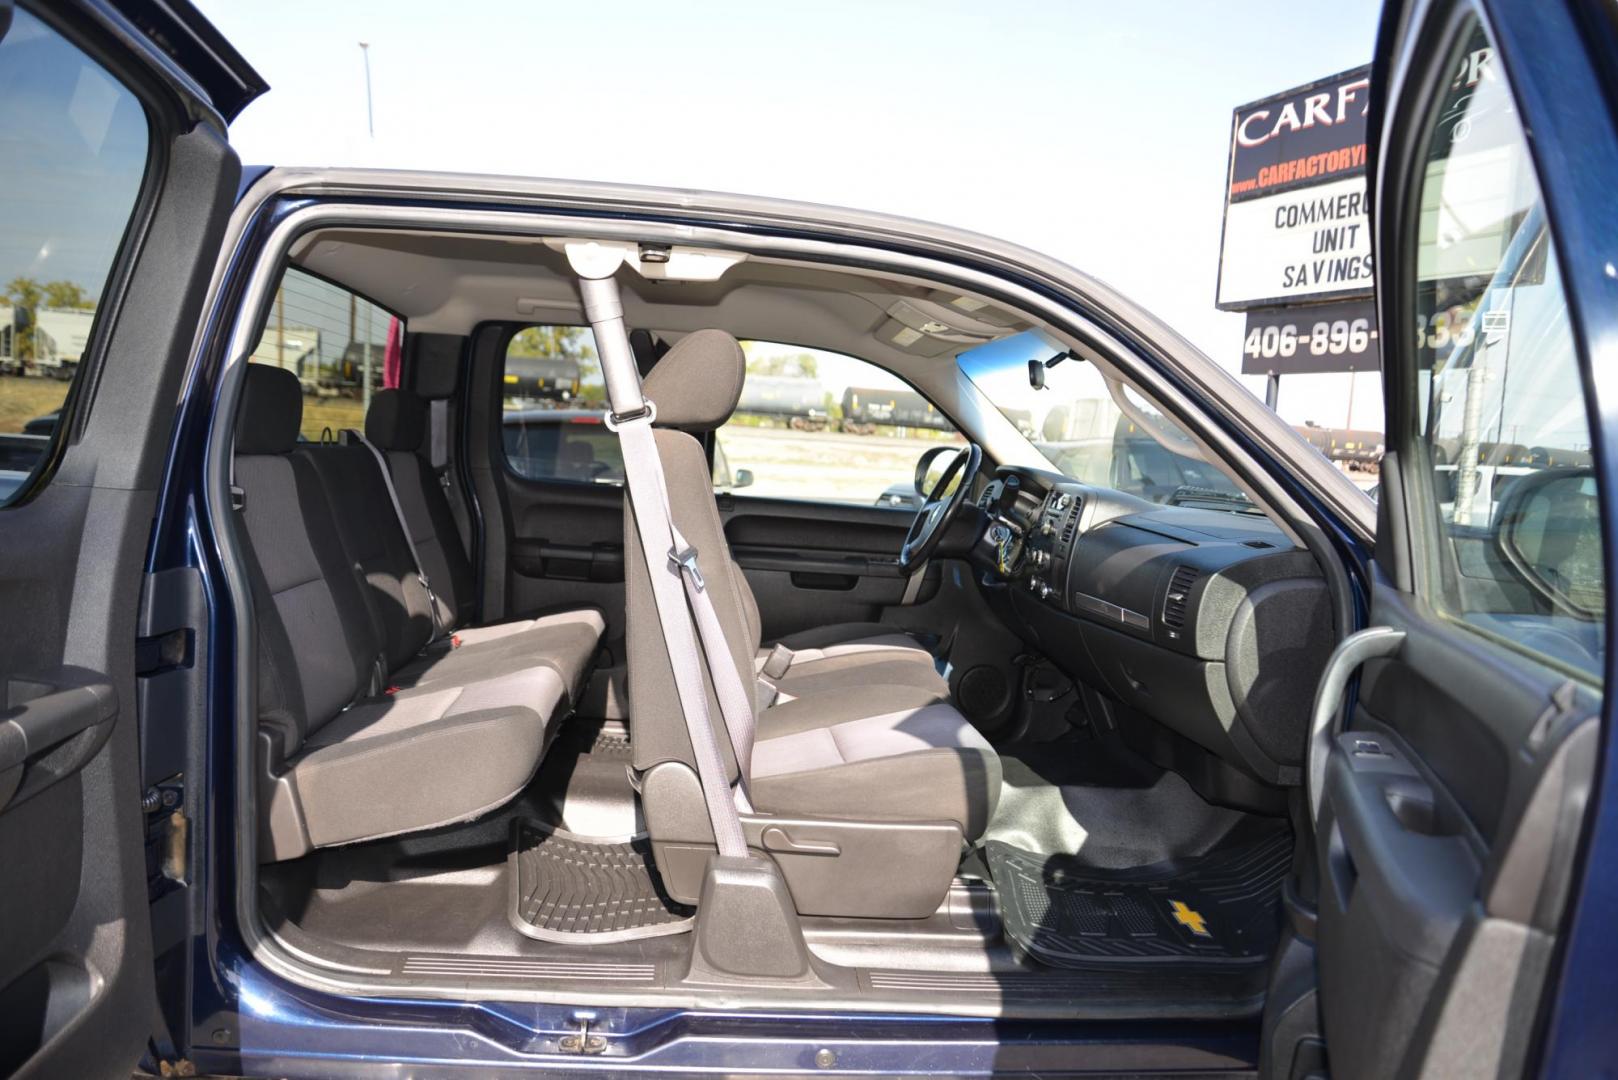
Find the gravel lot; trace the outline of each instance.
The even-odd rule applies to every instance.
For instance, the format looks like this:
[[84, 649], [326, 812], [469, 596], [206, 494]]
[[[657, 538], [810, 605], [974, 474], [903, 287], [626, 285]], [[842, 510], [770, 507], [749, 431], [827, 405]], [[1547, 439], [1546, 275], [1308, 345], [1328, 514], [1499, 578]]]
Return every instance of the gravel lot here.
[[781, 428], [753, 428], [736, 426], [720, 430], [719, 439], [733, 474], [742, 467], [752, 471], [755, 479], [745, 494], [766, 497], [829, 499], [871, 506], [891, 484], [912, 484], [915, 465], [921, 454], [935, 445], [960, 445], [960, 439], [946, 442], [930, 434], [920, 437], [862, 436], [831, 432], [802, 432]]

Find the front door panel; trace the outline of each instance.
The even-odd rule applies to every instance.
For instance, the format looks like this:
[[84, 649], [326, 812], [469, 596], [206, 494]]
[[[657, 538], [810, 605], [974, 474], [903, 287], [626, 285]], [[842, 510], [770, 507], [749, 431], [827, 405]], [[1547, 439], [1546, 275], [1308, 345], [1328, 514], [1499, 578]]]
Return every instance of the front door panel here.
[[1365, 664], [1341, 725], [1319, 727], [1315, 746], [1319, 988], [1331, 1076], [1517, 1075], [1532, 1065], [1538, 1023], [1573, 887], [1578, 844], [1594, 782], [1609, 648], [1606, 584], [1613, 538], [1603, 524], [1609, 476], [1587, 326], [1572, 298], [1562, 223], [1577, 217], [1576, 204], [1547, 198], [1564, 152], [1525, 136], [1537, 128], [1516, 76], [1543, 76], [1546, 57], [1500, 48], [1501, 33], [1540, 16], [1521, 5], [1434, 2], [1390, 15], [1379, 48], [1384, 106], [1376, 199], [1379, 306], [1384, 345], [1387, 447], [1368, 622], [1397, 647]]
[[[184, 821], [195, 819], [195, 787], [183, 776], [167, 776], [171, 802], [144, 800], [154, 781], [141, 770], [166, 758], [141, 751], [181, 740], [194, 715], [140, 715], [138, 678], [156, 669], [148, 654], [175, 668], [194, 662], [190, 636], [141, 642], [144, 567], [184, 364], [240, 170], [217, 115], [161, 61], [141, 50], [142, 33], [97, 6], [12, 7], [0, 6], [0, 200], [0, 282], [7, 282], [0, 380], [0, 631], [0, 1075], [63, 1077], [128, 1075], [152, 1038], [166, 1042], [155, 1001], [150, 897], [186, 889], [191, 873]], [[197, 26], [166, 11], [156, 24], [172, 43]], [[147, 841], [158, 833], [171, 840], [168, 859], [147, 863]]]

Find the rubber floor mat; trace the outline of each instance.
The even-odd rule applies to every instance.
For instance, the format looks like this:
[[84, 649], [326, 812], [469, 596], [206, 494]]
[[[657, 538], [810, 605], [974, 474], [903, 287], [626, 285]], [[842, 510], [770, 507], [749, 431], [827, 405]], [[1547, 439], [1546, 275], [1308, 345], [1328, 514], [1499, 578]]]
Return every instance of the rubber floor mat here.
[[541, 940], [578, 943], [610, 943], [689, 931], [694, 910], [667, 897], [653, 864], [649, 842], [644, 837], [606, 838], [580, 836], [530, 820], [515, 821], [508, 871], [511, 879], [510, 919], [514, 927], [525, 935]]
[[1292, 860], [1292, 835], [1283, 826], [1262, 837], [1218, 847], [1204, 856], [1169, 865], [1121, 870], [1104, 870], [1083, 866], [1070, 856], [1035, 854], [996, 840], [987, 844], [987, 860], [999, 896], [1005, 933], [1029, 955], [1051, 966], [1072, 968], [1121, 962], [1247, 967], [1266, 962], [1278, 941], [1280, 926], [1280, 890]]

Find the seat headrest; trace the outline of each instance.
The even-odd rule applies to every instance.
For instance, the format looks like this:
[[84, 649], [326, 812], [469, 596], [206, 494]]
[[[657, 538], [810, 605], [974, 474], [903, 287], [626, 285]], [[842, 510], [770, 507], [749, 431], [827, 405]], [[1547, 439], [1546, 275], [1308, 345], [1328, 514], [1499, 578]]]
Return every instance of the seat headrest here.
[[656, 405], [658, 426], [694, 431], [707, 431], [720, 427], [729, 419], [739, 400], [745, 376], [745, 358], [737, 340], [730, 333], [715, 329], [705, 329], [689, 334], [673, 345], [655, 365], [643, 383], [644, 395]]
[[374, 394], [365, 421], [365, 434], [367, 439], [382, 450], [414, 452], [421, 446], [426, 430], [426, 407], [422, 399], [413, 393], [397, 389], [385, 389]]
[[281, 454], [290, 452], [296, 445], [301, 425], [303, 402], [302, 384], [296, 374], [290, 370], [251, 362], [247, 368], [235, 429], [236, 453], [247, 455]]

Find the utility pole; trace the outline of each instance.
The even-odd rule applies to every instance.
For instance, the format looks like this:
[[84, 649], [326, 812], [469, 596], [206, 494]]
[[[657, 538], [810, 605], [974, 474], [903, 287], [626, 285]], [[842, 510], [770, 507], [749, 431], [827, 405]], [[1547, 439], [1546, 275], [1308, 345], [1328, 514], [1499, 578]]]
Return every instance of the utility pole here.
[[372, 104], [372, 97], [371, 76], [369, 64], [368, 42], [362, 41], [358, 43], [362, 51], [365, 76], [367, 111], [368, 136], [374, 139], [374, 120]]

